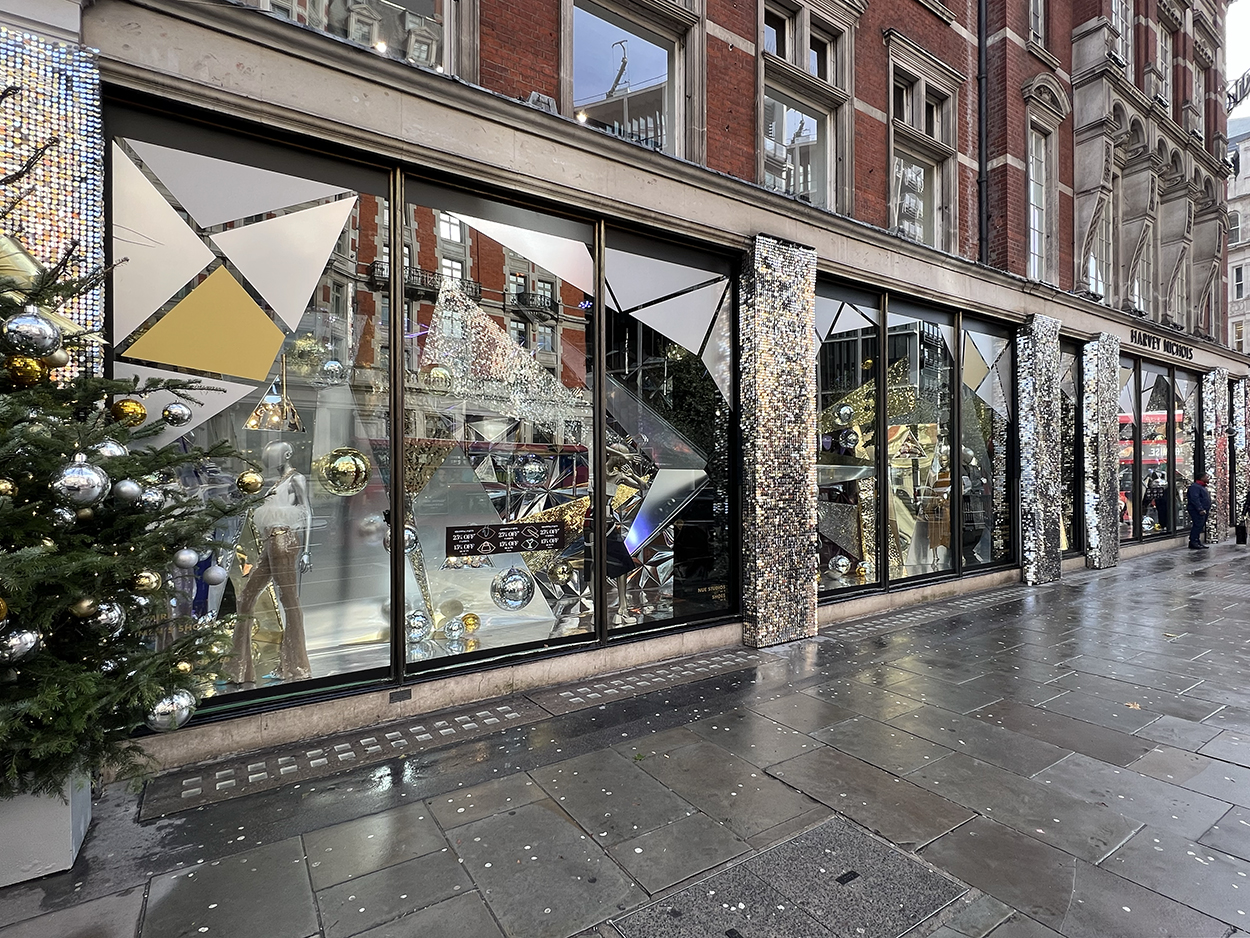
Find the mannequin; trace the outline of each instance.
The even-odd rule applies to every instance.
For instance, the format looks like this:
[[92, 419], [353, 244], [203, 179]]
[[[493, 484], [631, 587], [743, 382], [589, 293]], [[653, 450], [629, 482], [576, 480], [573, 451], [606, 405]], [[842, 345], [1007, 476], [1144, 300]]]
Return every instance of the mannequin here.
[[285, 619], [278, 666], [274, 675], [285, 681], [308, 679], [312, 674], [307, 654], [303, 618], [298, 595], [298, 576], [312, 568], [309, 548], [312, 516], [306, 477], [291, 465], [293, 450], [289, 443], [277, 441], [266, 446], [261, 458], [267, 475], [274, 480], [263, 503], [254, 510], [252, 519], [261, 555], [239, 597], [234, 635], [230, 679], [237, 684], [255, 682], [255, 669], [251, 649], [254, 605], [269, 582], [274, 584]]

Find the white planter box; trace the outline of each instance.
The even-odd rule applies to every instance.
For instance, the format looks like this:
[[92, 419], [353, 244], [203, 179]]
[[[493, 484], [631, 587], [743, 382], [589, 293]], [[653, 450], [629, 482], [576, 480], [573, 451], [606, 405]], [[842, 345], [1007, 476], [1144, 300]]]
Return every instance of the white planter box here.
[[5, 846], [0, 852], [0, 887], [6, 886], [71, 868], [85, 837], [91, 818], [91, 793], [89, 777], [82, 775], [68, 783], [67, 803], [56, 797], [41, 797], [25, 795], [9, 800], [0, 800], [0, 843]]

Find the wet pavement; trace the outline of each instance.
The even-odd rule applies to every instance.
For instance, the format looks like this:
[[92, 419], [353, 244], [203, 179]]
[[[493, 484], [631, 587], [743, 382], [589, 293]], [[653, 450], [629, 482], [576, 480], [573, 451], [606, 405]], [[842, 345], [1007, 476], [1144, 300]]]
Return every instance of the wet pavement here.
[[1250, 935], [1250, 552], [1227, 544], [1202, 553], [1176, 549], [1036, 588], [1010, 587], [830, 626], [818, 638], [760, 651], [740, 648], [465, 708], [430, 718], [169, 774], [141, 796], [114, 785], [96, 803], [92, 831], [73, 870], [0, 891], [0, 938], [498, 938], [898, 938], [1085, 938]]

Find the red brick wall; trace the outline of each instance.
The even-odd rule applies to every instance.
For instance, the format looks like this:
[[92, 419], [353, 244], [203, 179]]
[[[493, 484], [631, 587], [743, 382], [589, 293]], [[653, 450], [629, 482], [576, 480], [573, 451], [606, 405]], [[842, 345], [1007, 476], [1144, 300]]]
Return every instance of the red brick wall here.
[[533, 90], [559, 99], [560, 32], [559, 3], [554, 0], [481, 0], [479, 9], [480, 27], [480, 64], [479, 79], [482, 86], [505, 95], [524, 98]]
[[750, 181], [756, 181], [756, 60], [741, 49], [732, 47], [718, 38], [707, 36], [707, 164], [710, 168]]

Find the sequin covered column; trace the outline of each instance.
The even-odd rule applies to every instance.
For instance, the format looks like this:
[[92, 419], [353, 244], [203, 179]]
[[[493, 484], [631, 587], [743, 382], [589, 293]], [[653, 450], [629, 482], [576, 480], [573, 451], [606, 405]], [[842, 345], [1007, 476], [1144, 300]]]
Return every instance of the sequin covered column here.
[[1247, 387], [1250, 383], [1250, 379], [1235, 380], [1231, 387], [1231, 408], [1233, 433], [1230, 444], [1234, 469], [1232, 482], [1234, 517], [1239, 518], [1246, 501], [1250, 466], [1250, 454], [1247, 449]]
[[755, 648], [816, 635], [817, 577], [815, 428], [816, 424], [815, 251], [758, 235], [743, 268], [740, 310], [741, 411], [743, 458], [743, 573], [744, 643]]
[[1229, 530], [1229, 441], [1227, 433], [1229, 406], [1228, 370], [1217, 368], [1202, 376], [1203, 467], [1211, 476], [1209, 483], [1213, 502], [1205, 530], [1206, 543], [1219, 543], [1227, 537]]
[[1022, 579], [1027, 584], [1048, 583], [1060, 578], [1062, 560], [1060, 507], [1061, 501], [1060, 456], [1060, 321], [1049, 317], [1033, 315], [1017, 333], [1016, 343], [1017, 361], [1018, 429], [1020, 436], [1020, 517], [1022, 541]]
[[[23, 193], [0, 230], [0, 275], [21, 279], [26, 254], [43, 267], [52, 266], [75, 241], [77, 258], [68, 271], [78, 277], [104, 264], [103, 180], [104, 166], [99, 70], [91, 52], [0, 27], [0, 87], [19, 89], [0, 104], [0, 122], [5, 126], [5, 142], [13, 151], [5, 157], [10, 170], [49, 143], [53, 144], [33, 167], [31, 173], [2, 194], [5, 203]], [[98, 289], [72, 299], [62, 311], [87, 330], [100, 330], [103, 325], [103, 295]], [[79, 361], [98, 374], [103, 364], [99, 346], [94, 346]], [[67, 371], [80, 366], [72, 363]]]
[[1104, 333], [1084, 346], [1083, 360], [1083, 442], [1085, 463], [1084, 496], [1084, 515], [1086, 530], [1086, 566], [1092, 568], [1114, 567], [1119, 561], [1119, 373], [1120, 341], [1117, 336]]

